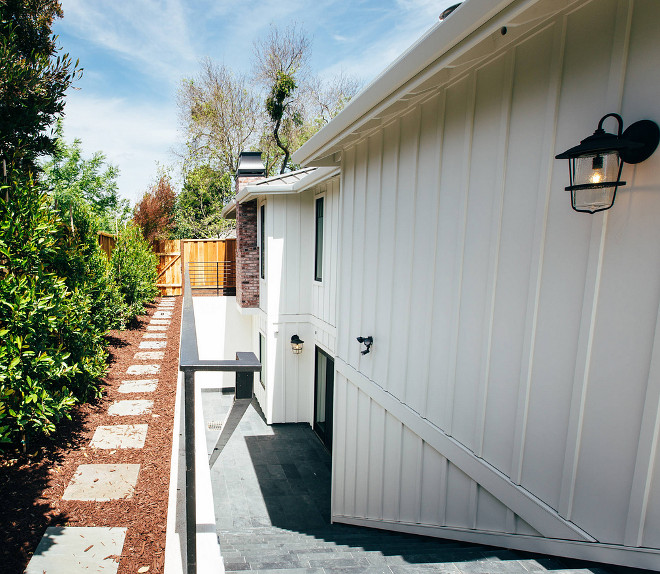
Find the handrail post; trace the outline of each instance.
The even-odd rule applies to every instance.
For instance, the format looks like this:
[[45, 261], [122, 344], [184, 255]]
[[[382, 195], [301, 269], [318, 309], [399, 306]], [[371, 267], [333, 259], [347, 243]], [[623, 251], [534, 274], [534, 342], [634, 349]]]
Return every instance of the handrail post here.
[[187, 574], [196, 574], [196, 500], [195, 483], [196, 479], [195, 472], [195, 406], [194, 385], [195, 371], [189, 369], [184, 371], [184, 429], [185, 459], [186, 467], [185, 471], [186, 493], [186, 544]]

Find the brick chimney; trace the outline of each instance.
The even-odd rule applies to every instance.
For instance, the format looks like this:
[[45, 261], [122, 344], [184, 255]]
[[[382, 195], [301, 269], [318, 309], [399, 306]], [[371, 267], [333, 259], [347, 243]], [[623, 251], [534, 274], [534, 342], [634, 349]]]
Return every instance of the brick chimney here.
[[[236, 263], [237, 267], [236, 280], [236, 300], [241, 308], [259, 308], [259, 246], [257, 238], [257, 199], [236, 204]], [[266, 173], [261, 157], [261, 152], [241, 152], [235, 179], [236, 195], [246, 186], [265, 177]]]

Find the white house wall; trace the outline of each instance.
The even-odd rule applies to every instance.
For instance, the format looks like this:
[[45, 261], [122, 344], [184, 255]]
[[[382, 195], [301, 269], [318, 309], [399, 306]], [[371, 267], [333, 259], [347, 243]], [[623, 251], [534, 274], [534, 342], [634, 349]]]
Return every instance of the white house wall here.
[[[260, 281], [260, 307], [262, 312], [258, 328], [266, 337], [267, 352], [265, 389], [258, 389], [257, 397], [269, 423], [296, 422], [313, 422], [314, 346], [318, 345], [333, 356], [335, 351], [336, 282], [339, 199], [339, 178], [335, 177], [301, 193], [266, 196], [258, 205], [265, 204], [266, 232], [266, 279]], [[323, 282], [314, 282], [315, 200], [321, 194], [324, 198], [324, 245]], [[295, 355], [291, 352], [290, 339], [295, 333], [305, 341], [303, 354]]]
[[[619, 192], [613, 210], [594, 215], [573, 213], [567, 191], [567, 163], [552, 158], [593, 132], [601, 116], [620, 111], [626, 125], [643, 118], [660, 122], [660, 34], [660, 1], [597, 0], [537, 26], [533, 33], [429, 96], [427, 100], [343, 152], [340, 222], [337, 346], [338, 363], [346, 365], [337, 377], [333, 515], [336, 519], [457, 528], [496, 533], [533, 534], [535, 529], [556, 528], [581, 544], [660, 548], [660, 472], [656, 472], [660, 387], [660, 341], [656, 341], [660, 300], [660, 151], [640, 165], [623, 167], [627, 186]], [[471, 478], [455, 462], [430, 448], [423, 438], [401, 423], [401, 408], [412, 410], [439, 438], [439, 448], [451, 439], [489, 467], [483, 475], [498, 492], [499, 499], [483, 487], [479, 470]], [[393, 412], [374, 407], [363, 381], [394, 398]], [[355, 336], [374, 336], [372, 353], [362, 356]], [[660, 568], [659, 556], [649, 549], [631, 560], [653, 560], [642, 564]], [[629, 556], [615, 553], [602, 559], [627, 562]]]

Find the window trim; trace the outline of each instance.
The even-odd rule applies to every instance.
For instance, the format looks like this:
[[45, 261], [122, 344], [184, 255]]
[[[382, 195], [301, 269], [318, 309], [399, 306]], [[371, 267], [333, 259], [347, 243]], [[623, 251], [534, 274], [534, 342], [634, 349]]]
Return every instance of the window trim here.
[[266, 357], [266, 338], [263, 332], [259, 330], [259, 362], [261, 363], [262, 367], [259, 373], [259, 381], [264, 389], [266, 387], [265, 383], [266, 375], [265, 361]]
[[[315, 196], [314, 210], [315, 230], [314, 253], [314, 281], [318, 283], [323, 283], [324, 266], [323, 264], [324, 252], [325, 224], [325, 193]], [[321, 220], [321, 227], [320, 231], [321, 235], [319, 245], [319, 219]], [[321, 206], [321, 217], [319, 217], [319, 201]], [[319, 259], [319, 247], [320, 249], [320, 262]]]
[[259, 231], [260, 251], [260, 278], [265, 281], [266, 261], [266, 239], [264, 229], [265, 231], [265, 207], [266, 203], [264, 201], [259, 207], [259, 219], [260, 227]]

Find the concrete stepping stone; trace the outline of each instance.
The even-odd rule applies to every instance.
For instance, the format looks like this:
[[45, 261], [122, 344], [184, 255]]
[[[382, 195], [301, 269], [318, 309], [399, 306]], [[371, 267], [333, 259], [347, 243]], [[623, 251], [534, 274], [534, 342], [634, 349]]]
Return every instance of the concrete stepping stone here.
[[136, 424], [134, 425], [109, 425], [97, 427], [90, 443], [90, 448], [109, 449], [123, 449], [127, 448], [138, 449], [143, 448], [145, 442], [148, 429], [148, 424]]
[[171, 319], [172, 315], [172, 311], [157, 311], [153, 313], [152, 319]]
[[147, 325], [146, 329], [151, 332], [158, 331], [165, 331], [169, 328], [167, 326], [159, 325]]
[[158, 332], [148, 332], [143, 334], [143, 338], [148, 339], [164, 339], [168, 338], [166, 333]]
[[120, 401], [115, 401], [109, 408], [107, 413], [111, 416], [135, 416], [145, 414], [150, 414], [153, 407], [153, 400], [122, 400]]
[[119, 564], [119, 560], [113, 558], [121, 556], [127, 529], [124, 527], [48, 527], [33, 555], [24, 574], [88, 574], [92, 573], [105, 574], [116, 574]]
[[140, 351], [135, 353], [134, 358], [136, 360], [162, 360], [164, 357], [164, 351]]
[[160, 372], [160, 365], [154, 364], [148, 365], [133, 365], [129, 366], [127, 370], [127, 374], [136, 375], [147, 375], [156, 374]]
[[166, 319], [152, 319], [149, 324], [152, 325], [170, 325], [170, 320]]
[[143, 341], [139, 343], [139, 348], [144, 349], [161, 349], [165, 348], [167, 344], [166, 341]]
[[106, 501], [129, 498], [133, 495], [140, 468], [140, 464], [85, 464], [79, 466], [62, 496], [63, 500], [97, 501]]
[[158, 379], [146, 379], [144, 380], [131, 380], [121, 381], [118, 392], [123, 393], [147, 393], [154, 392], [157, 387]]

